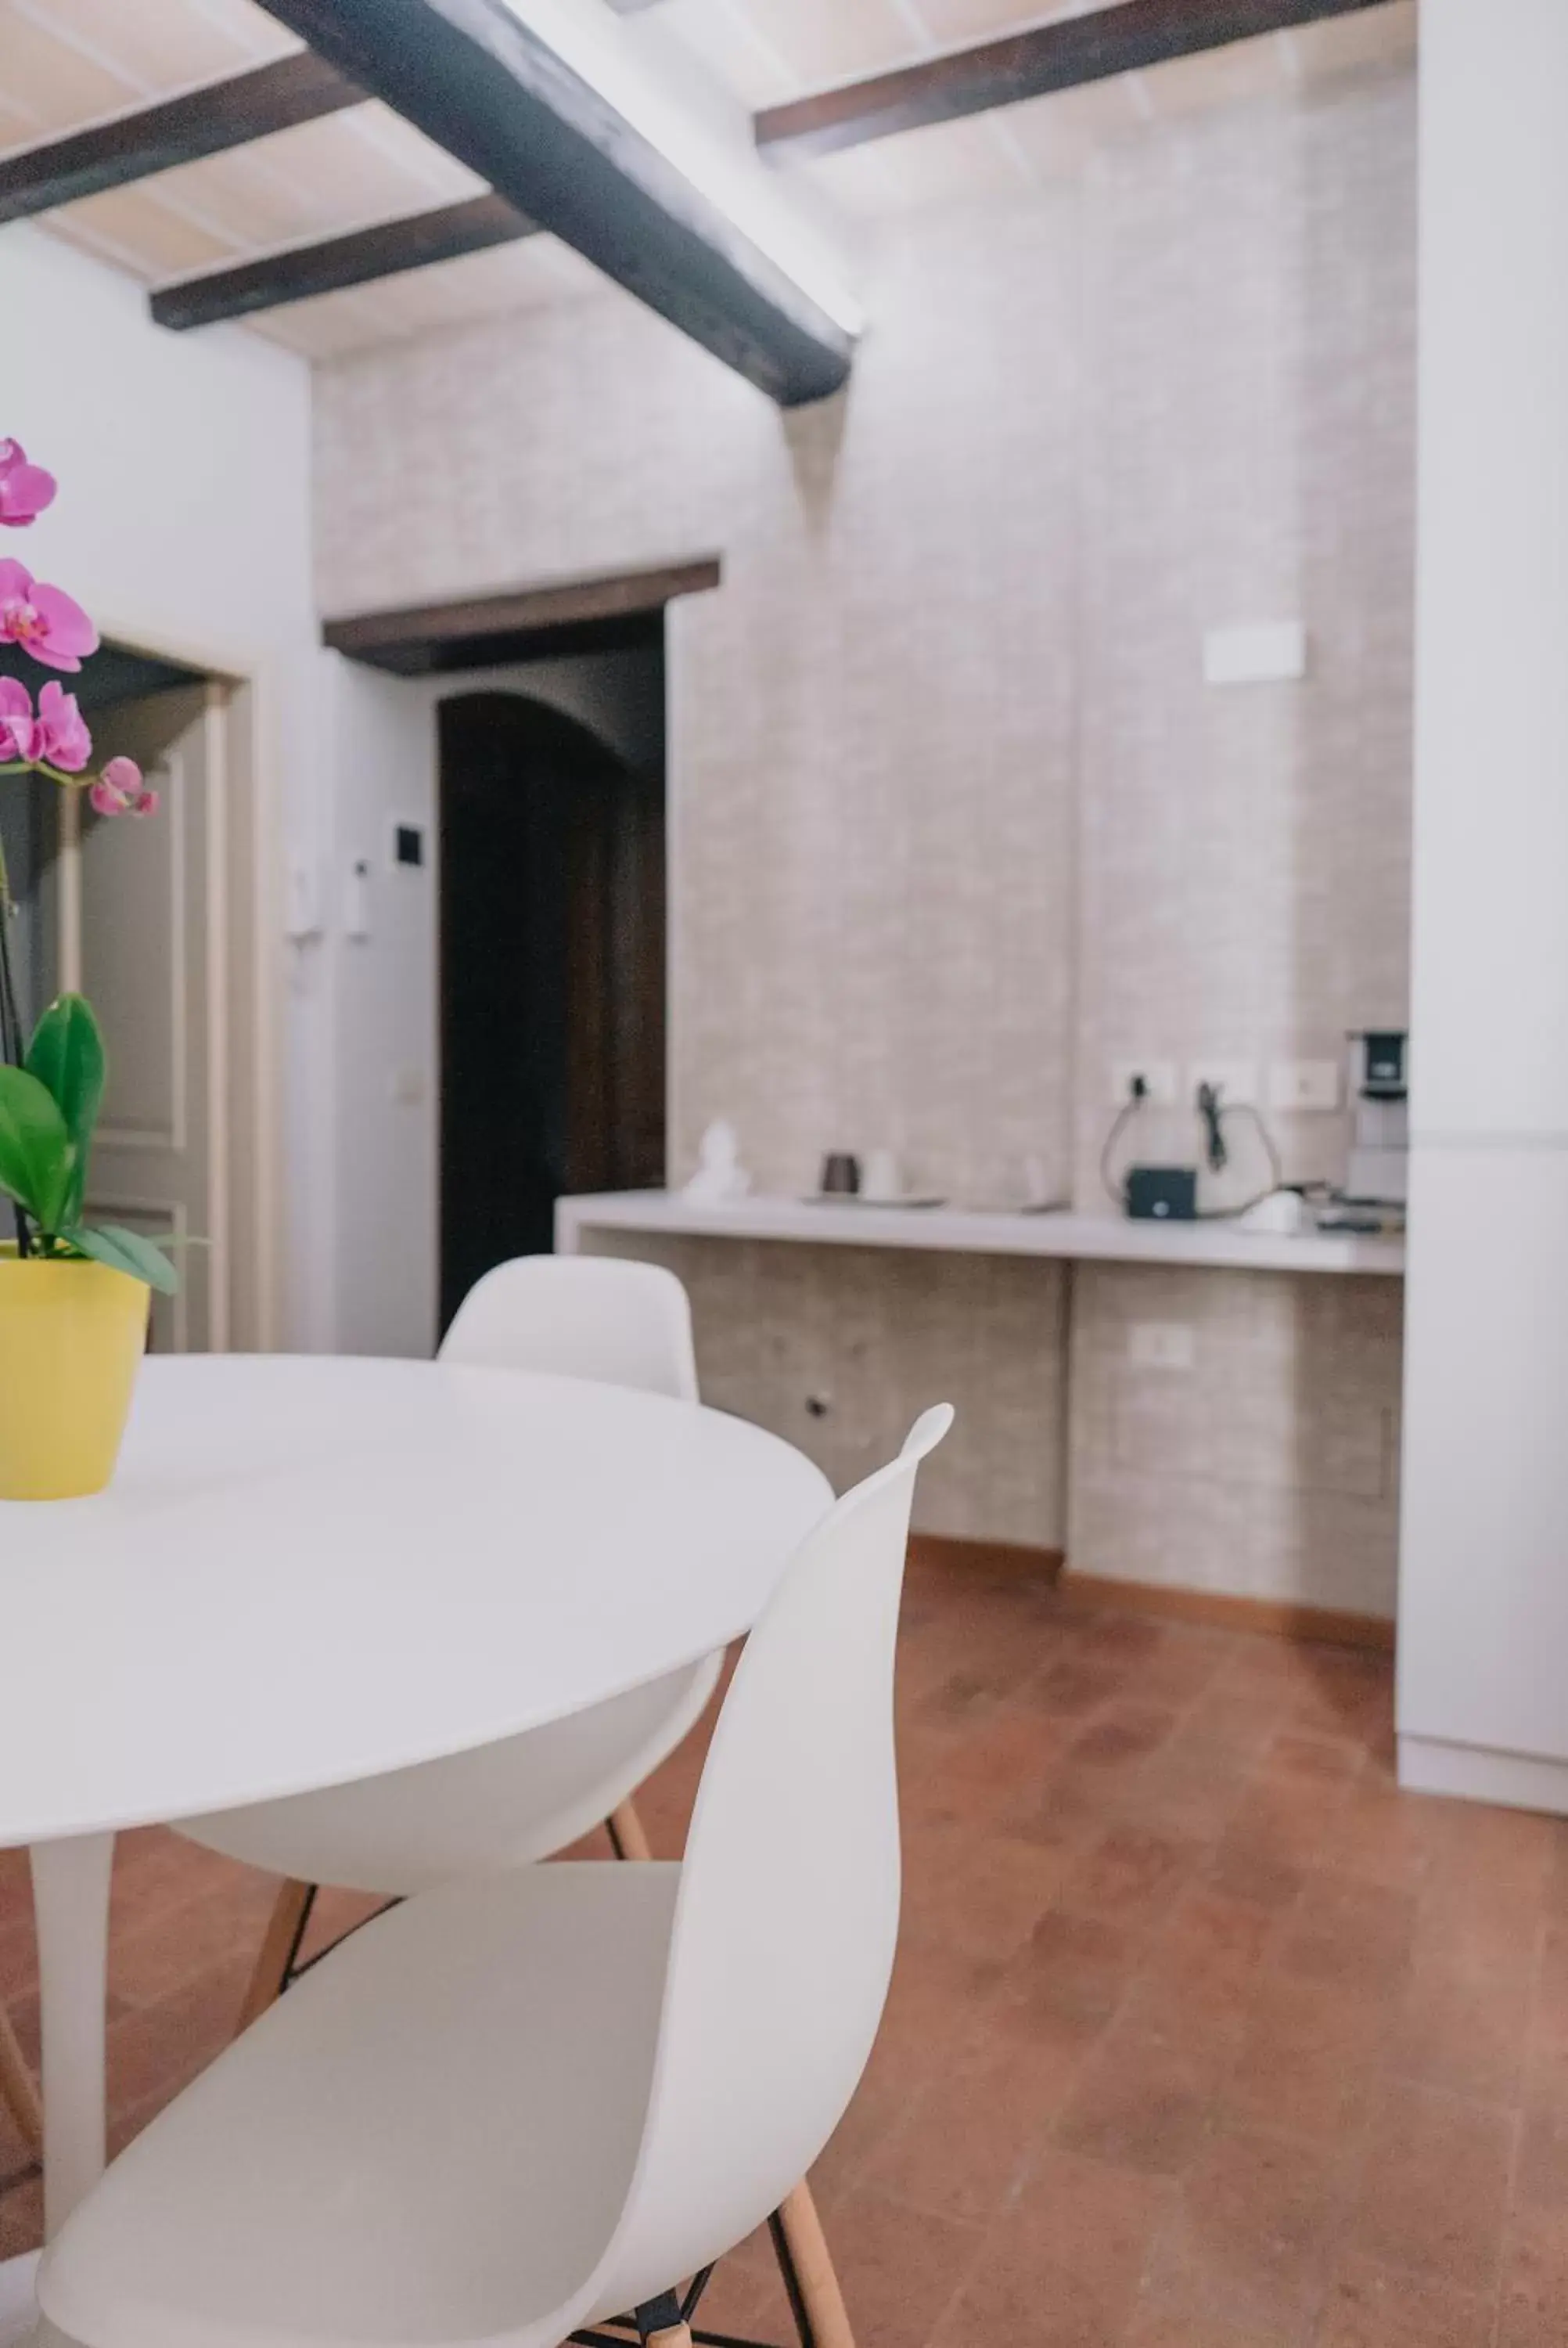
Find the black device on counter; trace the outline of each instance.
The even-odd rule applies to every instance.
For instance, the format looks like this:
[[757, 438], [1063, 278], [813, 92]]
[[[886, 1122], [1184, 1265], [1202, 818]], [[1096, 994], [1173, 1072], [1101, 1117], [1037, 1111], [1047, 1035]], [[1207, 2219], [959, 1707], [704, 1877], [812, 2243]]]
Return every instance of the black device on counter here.
[[1125, 1210], [1131, 1219], [1188, 1221], [1195, 1220], [1197, 1177], [1195, 1169], [1178, 1167], [1134, 1166], [1128, 1169], [1124, 1182]]

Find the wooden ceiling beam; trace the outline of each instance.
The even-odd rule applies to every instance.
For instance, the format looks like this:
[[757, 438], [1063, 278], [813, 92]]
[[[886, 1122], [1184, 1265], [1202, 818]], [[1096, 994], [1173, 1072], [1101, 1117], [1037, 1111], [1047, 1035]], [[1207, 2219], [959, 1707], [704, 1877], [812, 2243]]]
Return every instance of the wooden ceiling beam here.
[[345, 75], [392, 106], [525, 213], [579, 252], [602, 272], [784, 406], [825, 396], [845, 381], [853, 350], [852, 335], [501, 0], [262, 0], [271, 14]]
[[1087, 14], [1052, 21], [766, 108], [753, 118], [757, 145], [770, 154], [818, 155], [918, 128], [982, 112], [1250, 38], [1386, 4], [1386, 0], [1119, 0]]
[[59, 207], [364, 102], [365, 94], [324, 60], [304, 49], [234, 76], [192, 87], [151, 105], [134, 107], [55, 139], [0, 154], [0, 224]]
[[569, 632], [653, 617], [677, 597], [711, 591], [722, 582], [721, 559], [704, 556], [639, 571], [528, 586], [438, 604], [335, 617], [322, 623], [323, 644], [357, 661], [405, 674], [480, 664], [517, 656], [522, 645], [537, 653]]
[[247, 316], [276, 306], [369, 283], [533, 235], [538, 227], [500, 197], [488, 193], [319, 241], [278, 248], [242, 263], [196, 273], [154, 288], [149, 298], [153, 320], [167, 328], [184, 330]]

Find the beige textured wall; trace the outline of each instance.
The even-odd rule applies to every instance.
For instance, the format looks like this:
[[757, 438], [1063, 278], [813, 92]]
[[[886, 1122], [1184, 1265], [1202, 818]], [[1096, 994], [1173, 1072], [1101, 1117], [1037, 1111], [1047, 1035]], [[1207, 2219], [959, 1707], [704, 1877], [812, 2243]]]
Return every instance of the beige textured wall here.
[[620, 294], [344, 362], [322, 372], [320, 398], [321, 593], [329, 612], [423, 600], [524, 577], [580, 574], [713, 549], [723, 552], [724, 589], [675, 606], [671, 621], [674, 1158], [680, 1171], [710, 1118], [729, 1114], [764, 1187], [804, 1187], [824, 1148], [897, 1147], [920, 1183], [968, 1193], [1023, 1184], [1023, 1159], [1040, 1153], [1064, 1180], [1069, 1165], [1076, 578], [1077, 205], [1071, 193], [1044, 205], [926, 228], [889, 248], [872, 294], [876, 316], [846, 399], [788, 417]]
[[[1102, 1265], [1075, 1270], [1071, 1356], [1071, 1493], [1066, 1550], [1074, 1570], [1392, 1616], [1395, 1598], [1401, 1302], [1399, 1283], [1389, 1280]], [[1184, 1323], [1194, 1332], [1194, 1369], [1181, 1374], [1133, 1365], [1127, 1334], [1136, 1323]]]
[[922, 1472], [917, 1500], [924, 1531], [1051, 1547], [1062, 1539], [1067, 1354], [1067, 1277], [1061, 1265], [973, 1256], [594, 1233], [592, 1251], [665, 1263], [685, 1282], [692, 1300], [702, 1392], [709, 1401], [790, 1436], [843, 1490], [892, 1456], [921, 1406], [937, 1398], [951, 1400], [958, 1416], [952, 1436]]
[[[1083, 542], [1082, 866], [1078, 1184], [1093, 1198], [1109, 1065], [1132, 1056], [1341, 1059], [1348, 1028], [1404, 1024], [1408, 1014], [1414, 520], [1414, 79], [1403, 70], [1343, 84], [1304, 104], [1233, 108], [1103, 153], [1090, 180]], [[1206, 625], [1289, 617], [1307, 624], [1308, 682], [1216, 689], [1202, 683], [1198, 639]], [[1292, 1174], [1340, 1172], [1345, 1127], [1323, 1117], [1277, 1121]]]
[[[1408, 1019], [1414, 433], [1415, 124], [1412, 77], [1403, 71], [1346, 83], [1298, 106], [1237, 108], [1104, 153], [1089, 180], [1085, 401], [1081, 953], [1076, 1050], [1076, 1195], [1097, 1205], [1110, 1065], [1129, 1059], [1340, 1058], [1347, 1029]], [[1391, 1614], [1395, 1595], [1401, 1294], [1389, 1282], [1081, 1268], [1074, 1287], [1068, 1552], [1077, 1570]], [[1310, 632], [1307, 684], [1214, 690], [1200, 681], [1199, 632], [1235, 620], [1291, 617]], [[1272, 1117], [1291, 1176], [1334, 1176], [1343, 1168], [1344, 1118]], [[1134, 1367], [1132, 1334], [1146, 1323], [1186, 1323], [1194, 1340], [1191, 1371]], [[1193, 1158], [1191, 1125], [1152, 1119], [1149, 1152]], [[1262, 1161], [1238, 1147], [1236, 1174], [1249, 1187]]]
[[[671, 613], [674, 1176], [711, 1116], [732, 1115], [762, 1188], [804, 1187], [825, 1147], [896, 1147], [915, 1180], [969, 1200], [1020, 1196], [1028, 1157], [1091, 1200], [1107, 1059], [1334, 1053], [1352, 1019], [1397, 1018], [1404, 1002], [1413, 123], [1409, 77], [1395, 72], [1194, 119], [1102, 152], [1077, 188], [1020, 204], [923, 216], [886, 240], [869, 292], [874, 321], [846, 399], [786, 418], [618, 294], [348, 360], [323, 370], [318, 404], [322, 602], [339, 612], [721, 550], [726, 586]], [[1054, 1545], [1069, 1525], [1084, 1569], [1382, 1608], [1391, 1587], [1398, 1299], [1361, 1284], [1202, 1274], [1172, 1303], [1156, 1273], [1077, 1274], [1073, 1447], [1064, 1447], [1064, 1275], [1050, 1267], [712, 1243], [671, 1255], [695, 1289], [706, 1390], [807, 1443], [842, 1482], [869, 1463], [938, 1387], [964, 1405], [960, 1431], [922, 1493], [928, 1529]], [[1205, 695], [1197, 678], [1202, 628], [1229, 619], [1302, 615], [1314, 632], [1308, 685]], [[1129, 1403], [1118, 1365], [1139, 1319], [1199, 1323], [1198, 1366]], [[1384, 1468], [1344, 1491], [1347, 1420], [1366, 1414]], [[1139, 1425], [1168, 1429], [1151, 1473], [1126, 1470], [1116, 1447]], [[1338, 1134], [1307, 1125], [1286, 1138], [1302, 1170], [1327, 1170]], [[1243, 1459], [1235, 1438], [1236, 1394], [1253, 1396], [1262, 1438]], [[1325, 1331], [1357, 1351], [1348, 1382]]]

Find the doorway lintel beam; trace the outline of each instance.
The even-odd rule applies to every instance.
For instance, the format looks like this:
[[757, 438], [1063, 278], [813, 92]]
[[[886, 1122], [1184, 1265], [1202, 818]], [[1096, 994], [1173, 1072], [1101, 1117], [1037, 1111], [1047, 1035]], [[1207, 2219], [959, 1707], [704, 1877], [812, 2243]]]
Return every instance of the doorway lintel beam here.
[[710, 555], [643, 570], [518, 588], [442, 603], [334, 617], [322, 623], [323, 644], [357, 661], [403, 673], [421, 665], [437, 665], [440, 650], [495, 638], [534, 636], [548, 631], [654, 614], [676, 598], [713, 589], [722, 582], [721, 559]]

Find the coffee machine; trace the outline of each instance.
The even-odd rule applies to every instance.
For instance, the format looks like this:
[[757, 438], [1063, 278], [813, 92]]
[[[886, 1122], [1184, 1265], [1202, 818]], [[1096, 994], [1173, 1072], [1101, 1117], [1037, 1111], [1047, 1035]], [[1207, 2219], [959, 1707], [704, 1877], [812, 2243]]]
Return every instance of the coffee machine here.
[[1409, 1032], [1374, 1029], [1349, 1035], [1348, 1092], [1352, 1126], [1342, 1198], [1348, 1206], [1403, 1209], [1408, 1196], [1409, 1130]]

